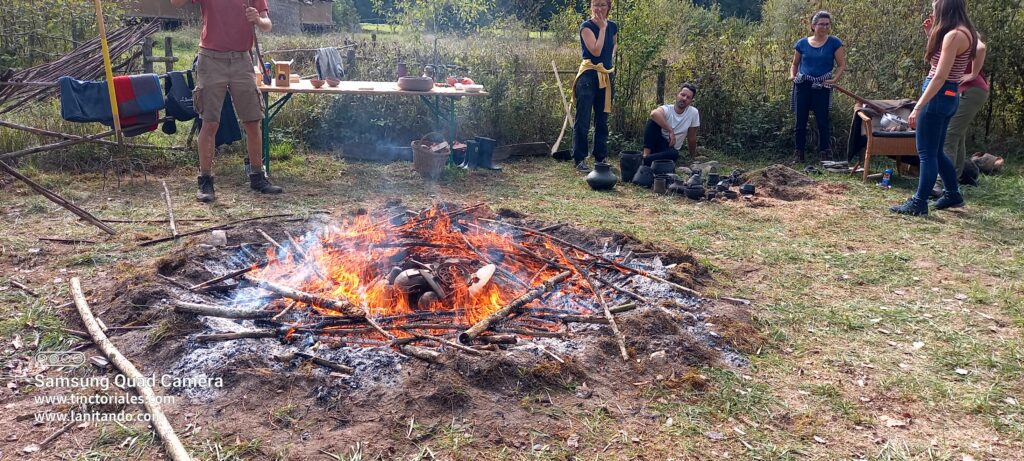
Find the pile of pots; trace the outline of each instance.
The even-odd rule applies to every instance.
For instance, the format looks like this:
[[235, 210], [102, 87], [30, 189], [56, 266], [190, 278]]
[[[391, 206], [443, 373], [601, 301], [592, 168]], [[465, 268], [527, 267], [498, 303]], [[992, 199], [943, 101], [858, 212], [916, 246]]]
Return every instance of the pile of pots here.
[[[753, 184], [741, 182], [742, 170], [735, 170], [729, 175], [725, 176], [718, 174], [716, 165], [705, 168], [683, 168], [684, 177], [677, 174], [676, 165], [672, 160], [654, 160], [649, 166], [643, 164], [643, 154], [638, 151], [622, 151], [619, 158], [620, 171], [624, 182], [630, 182], [639, 186], [651, 189], [657, 194], [673, 194], [685, 196], [693, 200], [735, 199], [741, 195], [748, 196], [755, 194], [756, 189]], [[589, 185], [596, 190], [612, 189], [618, 180], [608, 163], [595, 163], [595, 167], [586, 178]]]

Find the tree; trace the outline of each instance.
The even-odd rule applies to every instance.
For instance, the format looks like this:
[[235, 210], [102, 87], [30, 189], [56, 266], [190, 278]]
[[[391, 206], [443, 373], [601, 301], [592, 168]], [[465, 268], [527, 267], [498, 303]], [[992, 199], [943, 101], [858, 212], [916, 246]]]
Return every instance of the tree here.
[[434, 31], [448, 30], [468, 24], [473, 24], [490, 10], [495, 4], [494, 0], [372, 0], [375, 10], [392, 21], [423, 30], [428, 29]]

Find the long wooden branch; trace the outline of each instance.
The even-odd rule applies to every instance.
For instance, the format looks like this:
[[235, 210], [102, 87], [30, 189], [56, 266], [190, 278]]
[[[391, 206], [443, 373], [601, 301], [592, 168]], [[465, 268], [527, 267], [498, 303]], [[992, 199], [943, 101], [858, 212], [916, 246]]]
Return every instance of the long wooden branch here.
[[184, 237], [198, 234], [214, 230], [218, 230], [225, 229], [238, 224], [251, 221], [281, 217], [294, 216], [294, 213], [285, 213], [283, 214], [278, 214], [261, 216], [237, 220], [222, 224], [206, 227], [192, 231], [178, 234], [175, 238], [175, 236], [164, 237], [146, 241], [140, 243], [139, 246], [149, 246], [155, 244], [178, 239]]
[[145, 407], [152, 417], [151, 422], [162, 441], [169, 457], [175, 461], [190, 461], [191, 457], [185, 449], [163, 412], [158, 398], [143, 376], [128, 359], [123, 356], [103, 332], [97, 320], [93, 315], [82, 290], [79, 278], [74, 276], [70, 281], [71, 291], [81, 319], [85, 325], [90, 336], [98, 348], [116, 368], [133, 382], [135, 391], [143, 398]]
[[81, 137], [76, 139], [71, 139], [51, 144], [29, 148], [7, 153], [0, 155], [0, 160], [5, 160], [12, 159], [31, 154], [41, 152], [58, 149], [111, 136], [115, 134], [113, 130], [109, 130], [104, 132], [85, 137]]
[[571, 259], [565, 258], [586, 282], [593, 293], [597, 298], [600, 306], [601, 306], [605, 317], [618, 343], [621, 356], [624, 361], [629, 361], [629, 356], [625, 344], [624, 337], [618, 327], [613, 315], [605, 302], [602, 294], [596, 287], [593, 281], [587, 272]]
[[166, 181], [161, 181], [164, 190], [164, 194], [165, 202], [167, 208], [168, 218], [169, 227], [171, 232], [172, 237], [178, 236], [178, 231], [176, 226], [171, 196]]
[[205, 316], [238, 319], [259, 319], [270, 318], [275, 314], [274, 312], [255, 310], [245, 310], [241, 309], [192, 303], [176, 300], [174, 304], [174, 311], [181, 313], [188, 313]]
[[59, 205], [111, 235], [116, 235], [117, 233], [114, 229], [107, 225], [91, 214], [55, 193], [47, 189], [19, 172], [0, 160], [0, 169], [25, 183], [31, 188], [51, 201]]
[[[88, 136], [84, 136], [47, 130], [0, 120], [0, 126], [31, 133], [42, 136], [64, 139], [65, 140], [85, 138], [85, 142], [96, 144], [111, 146], [118, 146], [116, 142], [109, 141], [102, 139], [95, 139]], [[171, 150], [187, 150], [186, 146], [163, 146], [142, 144], [126, 143], [125, 147], [132, 149]]]
[[547, 233], [501, 221], [494, 220], [483, 218], [479, 218], [480, 220], [514, 228], [527, 233], [544, 237], [561, 244], [577, 250], [612, 265], [620, 270], [630, 272], [668, 285], [678, 290], [697, 297], [704, 297], [699, 292], [654, 275], [646, 271], [630, 267], [619, 263], [615, 261], [594, 253], [580, 246], [559, 238]]
[[459, 335], [458, 340], [463, 344], [469, 344], [478, 336], [489, 328], [495, 323], [505, 318], [509, 315], [519, 310], [524, 306], [554, 288], [555, 285], [564, 281], [571, 275], [571, 272], [566, 271], [556, 275], [542, 284], [531, 289], [522, 295], [506, 304], [502, 309], [479, 321], [464, 332]]

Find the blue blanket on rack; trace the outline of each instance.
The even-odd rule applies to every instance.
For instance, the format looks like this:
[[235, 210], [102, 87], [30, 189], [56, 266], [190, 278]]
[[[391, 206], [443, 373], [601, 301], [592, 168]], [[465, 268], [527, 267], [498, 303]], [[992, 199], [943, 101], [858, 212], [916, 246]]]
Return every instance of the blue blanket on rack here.
[[[114, 124], [106, 81], [82, 81], [65, 76], [59, 78], [61, 109], [61, 115], [65, 120], [84, 123], [99, 122], [109, 125]], [[115, 80], [115, 88], [117, 90], [119, 117], [124, 118], [157, 112], [165, 107], [161, 82], [157, 74], [144, 74], [115, 78], [128, 80], [121, 85]]]

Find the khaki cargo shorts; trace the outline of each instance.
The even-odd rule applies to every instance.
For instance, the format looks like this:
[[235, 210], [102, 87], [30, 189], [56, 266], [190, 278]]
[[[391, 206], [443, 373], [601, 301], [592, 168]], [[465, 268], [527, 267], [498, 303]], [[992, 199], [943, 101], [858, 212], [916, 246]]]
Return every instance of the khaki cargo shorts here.
[[260, 97], [254, 77], [255, 72], [248, 52], [222, 52], [200, 48], [196, 65], [196, 86], [193, 93], [194, 106], [201, 119], [219, 123], [226, 93], [230, 92], [237, 117], [242, 122], [261, 120], [263, 116]]

